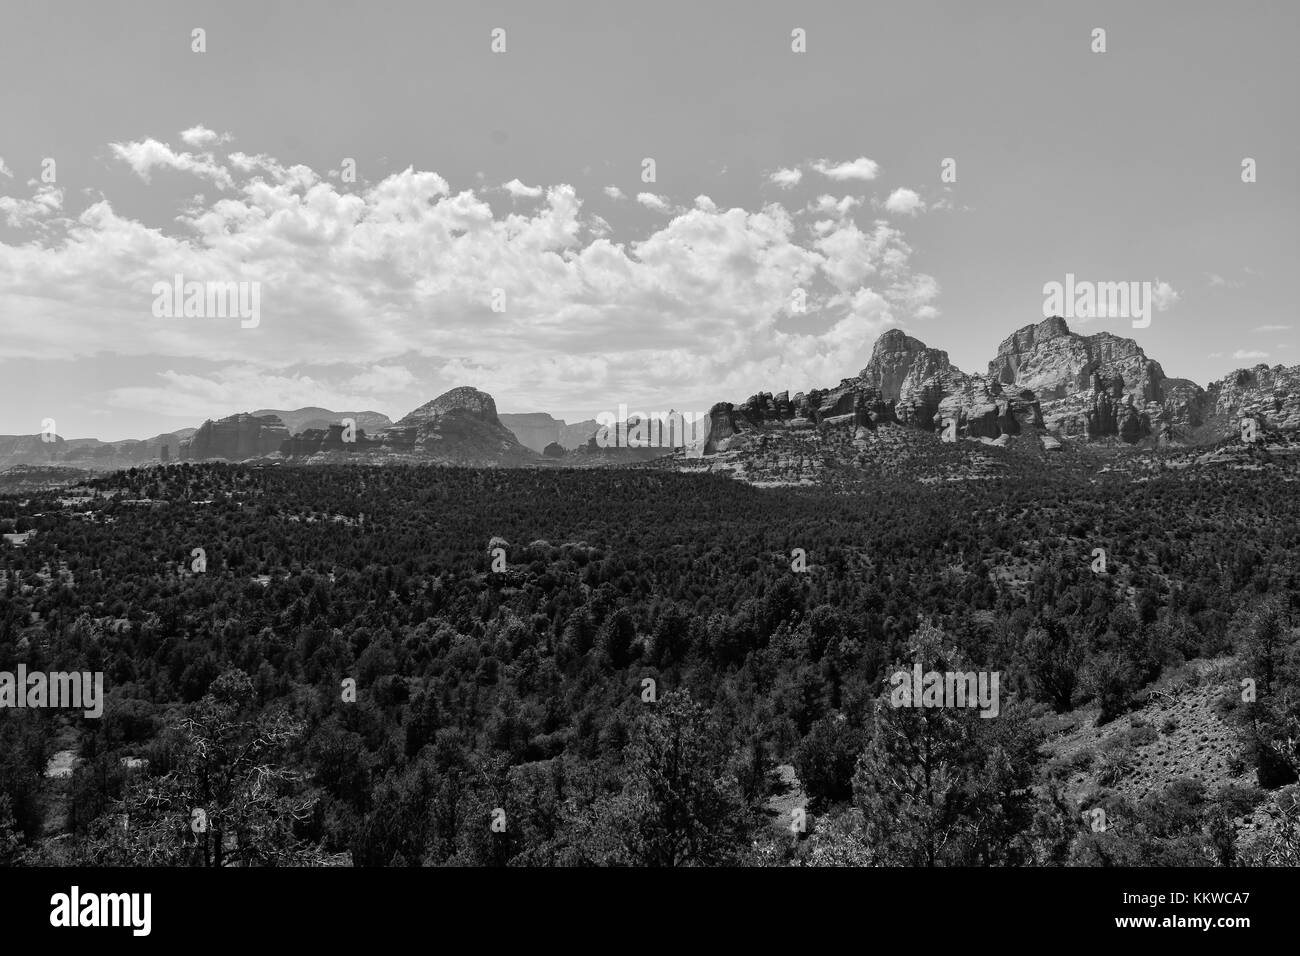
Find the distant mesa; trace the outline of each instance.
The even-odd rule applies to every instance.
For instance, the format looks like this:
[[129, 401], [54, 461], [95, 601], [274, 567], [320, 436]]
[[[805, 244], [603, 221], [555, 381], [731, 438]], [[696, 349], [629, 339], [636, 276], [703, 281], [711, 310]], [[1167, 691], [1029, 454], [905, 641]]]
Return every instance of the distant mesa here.
[[105, 442], [95, 438], [67, 439], [56, 435], [51, 442], [45, 442], [40, 434], [0, 436], [0, 471], [23, 465], [51, 466], [60, 465], [87, 470], [102, 471], [122, 469], [158, 461], [164, 450], [173, 458], [177, 455], [181, 442], [194, 433], [194, 429], [188, 428], [142, 440], [133, 439], [111, 442]]
[[241, 413], [214, 421], [208, 420], [188, 439], [180, 444], [180, 457], [181, 461], [197, 461], [217, 459], [239, 461], [266, 456], [279, 451], [282, 442], [290, 437], [289, 430], [278, 416]]
[[531, 413], [503, 414], [499, 416], [501, 421], [525, 447], [544, 453], [547, 444], [556, 443], [566, 450], [573, 450], [583, 446], [599, 427], [599, 423], [593, 419], [569, 424], [546, 413], [537, 412]]
[[326, 430], [332, 424], [342, 424], [345, 419], [351, 419], [357, 428], [373, 433], [392, 424], [388, 416], [374, 411], [345, 411], [337, 412], [318, 407], [306, 407], [293, 410], [260, 409], [249, 413], [258, 417], [270, 415], [277, 417], [291, 433], [296, 434], [312, 429]]
[[474, 388], [461, 386], [453, 389], [415, 409], [395, 423], [381, 424], [372, 434], [359, 426], [352, 441], [345, 441], [344, 428], [337, 424], [307, 430], [280, 444], [280, 450], [289, 460], [317, 462], [352, 459], [361, 454], [366, 460], [424, 462], [477, 466], [520, 465], [536, 460], [536, 453], [520, 443], [512, 432], [500, 422], [492, 396]]

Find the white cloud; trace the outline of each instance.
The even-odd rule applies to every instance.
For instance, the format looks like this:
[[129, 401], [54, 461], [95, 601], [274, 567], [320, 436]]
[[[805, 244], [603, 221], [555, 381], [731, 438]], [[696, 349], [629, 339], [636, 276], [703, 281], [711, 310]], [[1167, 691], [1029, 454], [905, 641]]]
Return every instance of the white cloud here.
[[641, 192], [636, 196], [637, 202], [649, 209], [660, 212], [667, 212], [671, 211], [671, 205], [662, 197], [649, 192]]
[[153, 139], [147, 139], [139, 142], [113, 143], [109, 145], [116, 156], [125, 161], [142, 180], [149, 183], [153, 169], [161, 167], [173, 169], [209, 179], [222, 189], [233, 188], [233, 180], [228, 170], [216, 162], [211, 154], [176, 153], [170, 146]]
[[837, 200], [829, 194], [824, 194], [808, 207], [810, 211], [822, 214], [834, 213], [840, 216], [844, 216], [856, 206], [862, 204], [859, 198], [847, 195]]
[[190, 147], [198, 149], [226, 143], [232, 141], [232, 136], [228, 133], [219, 134], [212, 130], [205, 127], [200, 124], [181, 132], [180, 136], [183, 142]]
[[868, 181], [876, 179], [879, 169], [878, 164], [869, 158], [860, 157], [854, 161], [835, 163], [825, 159], [819, 160], [812, 164], [812, 168], [823, 175], [835, 181], [844, 181], [855, 180]]
[[1231, 356], [1235, 359], [1263, 359], [1268, 358], [1268, 353], [1257, 350], [1238, 350]]
[[1263, 333], [1281, 331], [1286, 331], [1291, 329], [1290, 325], [1269, 324], [1256, 327], [1251, 331], [1258, 333]]
[[922, 199], [915, 191], [905, 188], [897, 188], [889, 196], [884, 205], [886, 210], [897, 215], [907, 215], [914, 216], [921, 212], [925, 211], [926, 206]]
[[8, 178], [13, 178], [13, 173], [6, 164], [2, 156], [0, 159], [0, 174]]
[[789, 168], [787, 169], [779, 169], [770, 174], [768, 178], [769, 182], [778, 186], [784, 189], [790, 188], [797, 184], [801, 181], [803, 174], [801, 170], [797, 168]]
[[604, 187], [603, 191], [605, 195], [612, 199], [623, 199], [625, 195], [619, 187], [611, 185]]
[[[671, 396], [676, 408], [750, 394], [758, 388], [806, 388], [831, 382], [862, 366], [873, 335], [907, 319], [932, 315], [938, 289], [932, 278], [913, 271], [903, 233], [883, 220], [863, 229], [844, 216], [858, 200], [828, 198], [824, 228], [811, 232], [779, 203], [723, 210], [705, 196], [684, 210], [648, 193], [637, 199], [675, 215], [615, 243], [606, 222], [588, 213], [572, 185], [551, 186], [524, 212], [494, 213], [482, 187], [456, 189], [437, 173], [409, 168], [345, 192], [306, 166], [285, 166], [265, 155], [237, 153], [225, 160], [231, 187], [208, 197], [190, 197], [165, 227], [146, 226], [99, 197], [12, 246], [0, 241], [0, 275], [16, 277], [0, 287], [0, 314], [7, 317], [4, 345], [8, 357], [59, 359], [95, 356], [201, 358], [213, 372], [168, 372], [151, 383], [113, 393], [114, 403], [197, 418], [254, 407], [382, 407], [400, 414], [455, 384], [474, 384], [493, 393], [500, 407], [595, 409]], [[152, 286], [177, 274], [199, 281], [258, 281], [262, 318], [256, 329], [241, 329], [237, 320], [157, 319], [152, 314]], [[140, 173], [205, 162], [158, 145], [134, 144], [118, 153]], [[788, 333], [781, 326], [793, 287], [806, 288], [817, 320]], [[505, 291], [505, 312], [491, 310], [492, 290]]]
[[1172, 308], [1181, 298], [1180, 294], [1174, 290], [1170, 284], [1162, 281], [1157, 278], [1152, 289], [1152, 302], [1156, 310], [1162, 312]]
[[313, 406], [332, 407], [336, 409], [369, 410], [376, 405], [391, 405], [391, 399], [415, 383], [414, 375], [401, 366], [371, 366], [345, 379], [337, 380], [299, 373], [269, 374], [264, 368], [247, 364], [233, 364], [220, 367], [206, 376], [169, 370], [157, 373], [155, 383], [111, 389], [106, 396], [107, 403], [115, 408], [156, 413], [162, 411], [198, 422], [256, 408], [297, 408]]
[[538, 198], [543, 194], [544, 190], [540, 186], [532, 187], [526, 185], [516, 178], [507, 183], [503, 184], [502, 188], [511, 194], [514, 198]]
[[22, 199], [0, 195], [0, 212], [10, 228], [22, 228], [40, 223], [62, 208], [64, 194], [62, 189], [51, 185], [45, 185], [38, 188], [31, 199]]

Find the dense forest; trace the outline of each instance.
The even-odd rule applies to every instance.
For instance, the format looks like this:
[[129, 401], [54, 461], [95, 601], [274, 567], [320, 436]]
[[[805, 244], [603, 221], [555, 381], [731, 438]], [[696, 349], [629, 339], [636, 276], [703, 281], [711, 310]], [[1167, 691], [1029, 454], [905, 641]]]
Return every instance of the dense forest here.
[[[120, 472], [76, 485], [0, 498], [0, 532], [36, 534], [0, 548], [0, 671], [103, 671], [107, 702], [100, 720], [57, 709], [0, 711], [0, 862], [12, 864], [363, 865], [917, 865], [1300, 864], [1300, 502], [1287, 469], [1167, 471], [1142, 479], [1059, 469], [932, 485], [888, 474], [842, 489], [758, 488], [723, 477], [638, 468], [527, 470], [410, 467], [181, 464]], [[1140, 800], [1109, 786], [1126, 771], [1109, 753], [1087, 754], [1102, 782], [1084, 801], [1066, 791], [1046, 745], [1062, 715], [1087, 708], [1099, 726], [1131, 717], [1199, 659], [1225, 662], [1227, 681], [1215, 708], [1235, 729], [1233, 786], [1177, 778]], [[891, 707], [889, 675], [919, 663], [926, 669], [999, 672], [1003, 705], [996, 720], [968, 710]], [[1244, 842], [1234, 821], [1262, 806], [1275, 820], [1262, 839]], [[806, 795], [806, 815], [773, 809], [793, 785]], [[49, 776], [51, 758], [64, 749], [75, 756], [68, 776]]]

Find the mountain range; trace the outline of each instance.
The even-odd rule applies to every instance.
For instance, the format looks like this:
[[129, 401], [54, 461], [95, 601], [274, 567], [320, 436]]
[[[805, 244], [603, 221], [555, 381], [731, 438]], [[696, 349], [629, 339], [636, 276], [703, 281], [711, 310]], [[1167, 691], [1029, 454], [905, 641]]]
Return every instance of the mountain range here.
[[[833, 386], [794, 394], [761, 392], [738, 404], [719, 402], [711, 408], [706, 456], [730, 450], [741, 435], [841, 426], [859, 440], [883, 424], [1000, 444], [1019, 436], [1034, 437], [1049, 451], [1064, 445], [1153, 447], [1208, 445], [1238, 432], [1242, 418], [1253, 418], [1260, 430], [1300, 431], [1300, 366], [1258, 366], [1237, 371], [1203, 388], [1190, 380], [1171, 377], [1132, 340], [1104, 331], [1085, 336], [1070, 330], [1064, 318], [1052, 317], [1019, 329], [1001, 341], [985, 373], [967, 373], [952, 364], [947, 353], [894, 328], [880, 335], [863, 370]], [[96, 439], [46, 440], [40, 435], [0, 436], [0, 470], [16, 465], [61, 465], [98, 470], [169, 461], [266, 458], [307, 463], [348, 460], [437, 462], [479, 466], [531, 464], [546, 458], [585, 463], [639, 460], [664, 449], [627, 450], [629, 455], [590, 455], [595, 420], [570, 425], [545, 413], [498, 415], [491, 395], [473, 388], [458, 386], [396, 421], [374, 411], [336, 412], [317, 407], [288, 410], [259, 409], [139, 441], [103, 442]]]
[[1132, 445], [1209, 444], [1238, 431], [1242, 418], [1253, 417], [1260, 429], [1300, 430], [1300, 366], [1242, 369], [1203, 388], [1186, 379], [1168, 377], [1159, 363], [1147, 357], [1136, 341], [1104, 332], [1084, 336], [1070, 330], [1064, 319], [1055, 316], [1021, 328], [1001, 342], [985, 373], [967, 373], [953, 365], [946, 354], [897, 329], [887, 331], [876, 341], [870, 360], [857, 376], [842, 380], [836, 387], [795, 394], [761, 392], [738, 405], [722, 402], [712, 408], [708, 451], [725, 449], [730, 436], [776, 423], [802, 424], [845, 423], [861, 429], [892, 423], [961, 438], [1000, 440], [1023, 434], [1038, 435], [1049, 449], [1065, 441]]

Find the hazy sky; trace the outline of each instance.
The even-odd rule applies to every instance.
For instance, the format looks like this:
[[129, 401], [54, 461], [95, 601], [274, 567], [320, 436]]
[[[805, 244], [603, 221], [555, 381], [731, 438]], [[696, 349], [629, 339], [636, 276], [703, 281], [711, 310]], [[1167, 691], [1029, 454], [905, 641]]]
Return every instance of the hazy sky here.
[[[492, 392], [501, 412], [544, 410], [573, 421], [624, 404], [646, 411], [702, 408], [757, 392], [831, 385], [861, 370], [880, 331], [897, 325], [981, 373], [1003, 337], [1042, 317], [1044, 282], [1078, 279], [1163, 283], [1162, 306], [1145, 330], [1122, 318], [1070, 322], [1074, 329], [1131, 335], [1170, 373], [1206, 383], [1242, 365], [1300, 363], [1294, 286], [1300, 218], [1296, 111], [1298, 3], [703, 2], [334, 2], [109, 2], [6, 4], [0, 45], [0, 433], [34, 433], [51, 416], [64, 437], [139, 438], [258, 406], [375, 409], [395, 418], [457, 384]], [[155, 282], [259, 282], [261, 320], [154, 316]], [[1242, 158], [1255, 159], [1257, 182], [1242, 183]], [[1106, 29], [1106, 53], [1092, 53], [1094, 27]], [[793, 29], [806, 30], [806, 53], [791, 51]], [[940, 181], [943, 159], [955, 159], [956, 182]], [[206, 30], [206, 53], [192, 52], [193, 29]], [[490, 50], [495, 27], [505, 29], [505, 53]], [[791, 309], [794, 289], [806, 290], [807, 311]], [[356, 182], [340, 177], [345, 158], [355, 160]], [[643, 159], [655, 160], [655, 182], [643, 182]]]

